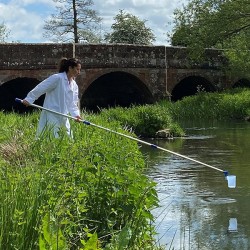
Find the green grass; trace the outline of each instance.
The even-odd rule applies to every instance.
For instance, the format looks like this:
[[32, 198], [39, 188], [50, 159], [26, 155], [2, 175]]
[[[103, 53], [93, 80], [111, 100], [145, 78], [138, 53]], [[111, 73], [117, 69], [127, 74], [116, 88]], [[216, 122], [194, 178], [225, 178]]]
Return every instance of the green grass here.
[[[74, 140], [64, 135], [57, 139], [51, 137], [49, 131], [45, 131], [44, 135], [40, 138], [35, 140], [35, 136], [39, 113], [35, 113], [27, 115], [7, 114], [0, 112], [0, 212], [0, 249], [10, 250], [15, 249], [23, 250], [48, 249], [97, 249], [116, 250], [120, 249], [147, 250], [159, 249], [154, 240], [155, 229], [152, 225], [153, 218], [150, 210], [159, 204], [155, 188], [155, 183], [144, 175], [145, 162], [136, 142], [115, 134], [94, 127], [73, 122]], [[104, 110], [98, 115], [85, 114], [85, 119], [102, 126], [132, 136], [154, 136], [158, 130], [168, 128], [174, 136], [180, 136], [184, 133], [178, 122], [183, 119], [197, 120], [202, 119], [227, 120], [242, 119], [250, 115], [250, 91], [246, 89], [237, 89], [229, 92], [219, 93], [200, 93], [195, 96], [186, 98], [175, 103], [164, 101], [151, 105]]]
[[[0, 222], [0, 249], [21, 249], [26, 250], [33, 249], [153, 249], [157, 249], [154, 245], [154, 236], [155, 232], [153, 227], [151, 209], [157, 205], [158, 201], [154, 183], [144, 175], [145, 162], [136, 142], [93, 127], [73, 122], [74, 139], [63, 136], [58, 139], [51, 138], [46, 132], [41, 138], [34, 141], [38, 117], [37, 113], [24, 116], [0, 113], [0, 121], [2, 121], [0, 147], [0, 197], [1, 201], [0, 206], [1, 213]], [[86, 115], [86, 118], [97, 124], [125, 133], [130, 134], [129, 132], [121, 129], [117, 122], [106, 122], [100, 117]]]
[[157, 131], [164, 129], [169, 129], [171, 136], [179, 136], [184, 135], [182, 128], [172, 118], [169, 108], [171, 104], [168, 102], [157, 103], [152, 105], [135, 106], [128, 108], [123, 108], [119, 107], [110, 109], [106, 109], [102, 110], [100, 116], [104, 119], [108, 121], [118, 121], [124, 129], [128, 129], [134, 132], [137, 136], [144, 137], [155, 137]]
[[157, 131], [164, 129], [170, 129], [170, 134], [174, 137], [182, 136], [185, 134], [179, 123], [180, 121], [184, 120], [234, 120], [238, 119], [243, 120], [250, 115], [250, 90], [240, 88], [218, 93], [219, 92], [211, 93], [201, 92], [193, 96], [186, 97], [179, 101], [172, 103], [166, 100], [163, 100], [157, 103], [151, 105], [135, 106], [128, 108], [117, 107], [109, 109], [105, 109], [101, 111], [100, 116], [108, 122], [116, 121], [124, 128], [133, 132], [140, 137], [155, 137]]
[[171, 115], [174, 120], [192, 119], [197, 120], [201, 119], [224, 120], [234, 120], [239, 119], [243, 120], [250, 115], [250, 89], [242, 89], [240, 88], [220, 93], [210, 93], [202, 92], [194, 96], [186, 97], [170, 106], [170, 111]]

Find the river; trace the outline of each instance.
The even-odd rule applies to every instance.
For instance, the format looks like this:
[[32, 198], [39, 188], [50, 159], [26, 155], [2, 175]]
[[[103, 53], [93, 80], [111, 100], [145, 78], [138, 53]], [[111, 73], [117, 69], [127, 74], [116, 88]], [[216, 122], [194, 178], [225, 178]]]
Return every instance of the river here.
[[170, 140], [156, 140], [148, 141], [159, 146], [181, 154], [223, 170], [229, 171], [229, 174], [236, 175], [237, 179], [237, 184], [236, 188], [228, 188], [228, 184], [224, 176], [223, 172], [213, 169], [166, 152], [155, 149], [142, 145], [142, 150], [147, 158], [148, 166], [147, 175], [151, 177], [157, 184], [156, 188], [158, 193], [160, 207], [153, 210], [156, 228], [158, 233], [156, 237], [159, 244], [164, 245], [166, 249], [173, 249], [178, 250], [187, 249], [194, 250], [198, 249], [205, 250], [232, 250], [237, 249], [241, 250], [250, 249], [250, 155], [249, 151], [250, 147], [250, 122], [244, 122], [218, 123], [215, 122], [196, 122], [192, 124], [183, 123], [182, 126], [185, 130], [187, 137]]

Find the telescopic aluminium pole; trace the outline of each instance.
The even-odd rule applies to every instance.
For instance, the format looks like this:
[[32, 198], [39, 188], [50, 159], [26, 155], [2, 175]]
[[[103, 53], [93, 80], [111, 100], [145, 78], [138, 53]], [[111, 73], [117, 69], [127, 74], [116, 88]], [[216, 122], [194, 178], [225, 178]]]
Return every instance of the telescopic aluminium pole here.
[[[93, 126], [101, 129], [127, 138], [141, 143], [149, 146], [153, 148], [161, 150], [172, 154], [188, 160], [202, 165], [218, 171], [223, 172], [225, 177], [228, 182], [228, 187], [231, 188], [235, 188], [236, 186], [236, 176], [234, 175], [229, 175], [228, 171], [218, 168], [202, 162], [191, 158], [187, 156], [178, 153], [164, 148], [158, 146], [139, 139], [107, 128], [93, 123], [85, 120], [80, 119], [80, 120], [76, 118], [69, 115], [60, 113], [61, 112], [54, 111], [44, 107], [34, 104], [30, 104], [30, 106], [40, 109], [59, 115], [75, 120], [77, 120], [87, 125], [91, 125]], [[23, 103], [23, 100], [19, 99], [20, 98], [15, 98], [15, 102]]]

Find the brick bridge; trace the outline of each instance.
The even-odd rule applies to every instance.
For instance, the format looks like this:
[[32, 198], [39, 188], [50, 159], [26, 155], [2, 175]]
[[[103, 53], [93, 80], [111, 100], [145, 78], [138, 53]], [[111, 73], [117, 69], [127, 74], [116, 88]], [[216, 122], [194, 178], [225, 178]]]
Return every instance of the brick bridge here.
[[[82, 63], [82, 70], [80, 75], [77, 80], [79, 87], [79, 95], [81, 107], [86, 108], [93, 109], [97, 107], [104, 107], [117, 105], [124, 106], [128, 106], [133, 103], [138, 104], [152, 103], [161, 99], [170, 99], [174, 101], [186, 96], [195, 94], [198, 90], [211, 91], [218, 91], [240, 85], [250, 85], [249, 79], [242, 79], [233, 77], [224, 73], [221, 69], [225, 61], [220, 51], [216, 50], [207, 50], [205, 62], [198, 65], [192, 65], [187, 59], [187, 49], [178, 47], [152, 46], [118, 45], [112, 45], [100, 44], [96, 45], [70, 44], [0, 44], [0, 108], [5, 110], [20, 109], [14, 101], [14, 97], [24, 98], [28, 92], [41, 81], [53, 73], [57, 72], [57, 65], [61, 57], [77, 57]], [[43, 97], [35, 103], [41, 104]]]

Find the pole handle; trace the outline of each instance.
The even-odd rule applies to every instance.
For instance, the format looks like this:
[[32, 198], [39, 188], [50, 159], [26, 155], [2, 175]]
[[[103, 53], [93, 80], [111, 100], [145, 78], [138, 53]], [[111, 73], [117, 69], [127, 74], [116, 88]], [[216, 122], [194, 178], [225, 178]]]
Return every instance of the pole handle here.
[[[216, 170], [219, 171], [223, 172], [225, 177], [226, 177], [226, 180], [228, 180], [228, 171], [224, 171], [220, 169], [207, 164], [191, 158], [181, 154], [175, 152], [158, 146], [128, 135], [121, 133], [117, 131], [112, 130], [101, 126], [90, 122], [85, 120], [78, 120], [81, 122], [87, 125], [91, 125], [93, 126], [119, 135], [136, 141], [150, 146], [178, 156], [189, 160], [200, 164]], [[30, 104], [30, 106], [31, 106], [59, 115], [76, 120], [76, 118], [65, 114], [60, 113], [56, 111], [51, 110], [34, 104]], [[231, 176], [234, 177], [230, 179], [230, 187], [233, 187], [233, 189], [236, 185], [236, 176]], [[19, 99], [20, 98], [15, 98], [15, 101], [21, 103], [23, 103], [23, 100]], [[231, 184], [232, 181], [232, 186]]]
[[22, 99], [16, 98], [15, 97], [15, 101], [19, 103], [22, 103], [24, 101]]

